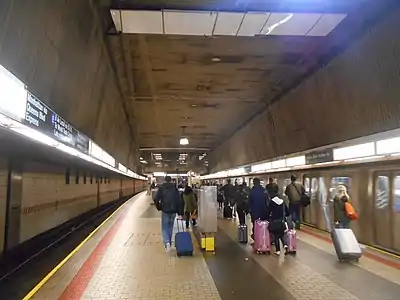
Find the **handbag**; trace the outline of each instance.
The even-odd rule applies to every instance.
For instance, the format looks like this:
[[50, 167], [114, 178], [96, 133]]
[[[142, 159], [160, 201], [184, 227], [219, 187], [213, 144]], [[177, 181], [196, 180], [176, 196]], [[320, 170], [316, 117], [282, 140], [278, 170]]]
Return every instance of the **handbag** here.
[[300, 201], [302, 206], [307, 207], [309, 204], [310, 206], [311, 201], [310, 200], [310, 196], [308, 194], [304, 193], [300, 193], [300, 191], [299, 191], [294, 183], [292, 183], [292, 184], [297, 192], [300, 196]]
[[352, 204], [348, 202], [345, 203], [345, 208], [346, 216], [351, 220], [356, 220], [358, 219], [358, 215], [355, 210]]

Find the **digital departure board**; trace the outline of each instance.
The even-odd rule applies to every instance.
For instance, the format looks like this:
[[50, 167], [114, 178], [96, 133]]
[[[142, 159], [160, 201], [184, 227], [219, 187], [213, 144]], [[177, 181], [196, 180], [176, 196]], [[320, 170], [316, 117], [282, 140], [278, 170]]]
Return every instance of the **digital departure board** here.
[[39, 131], [80, 151], [85, 153], [89, 153], [89, 138], [81, 133], [47, 106], [32, 94], [28, 92], [24, 124], [25, 124]]

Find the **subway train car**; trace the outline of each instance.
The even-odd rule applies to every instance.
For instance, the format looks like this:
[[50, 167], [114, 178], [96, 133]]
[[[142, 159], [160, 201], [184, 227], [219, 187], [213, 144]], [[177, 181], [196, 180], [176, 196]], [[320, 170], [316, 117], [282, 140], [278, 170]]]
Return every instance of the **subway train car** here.
[[342, 184], [346, 186], [352, 202], [359, 215], [359, 219], [350, 224], [360, 242], [396, 253], [400, 253], [400, 160], [369, 163], [362, 163], [350, 165], [339, 165], [332, 167], [323, 167], [291, 171], [259, 174], [243, 177], [250, 182], [252, 178], [258, 177], [267, 183], [269, 177], [274, 178], [278, 184], [282, 194], [289, 183], [291, 175], [295, 174], [304, 185], [311, 198], [311, 204], [302, 210], [303, 222], [329, 232], [333, 222], [333, 199], [337, 185]]

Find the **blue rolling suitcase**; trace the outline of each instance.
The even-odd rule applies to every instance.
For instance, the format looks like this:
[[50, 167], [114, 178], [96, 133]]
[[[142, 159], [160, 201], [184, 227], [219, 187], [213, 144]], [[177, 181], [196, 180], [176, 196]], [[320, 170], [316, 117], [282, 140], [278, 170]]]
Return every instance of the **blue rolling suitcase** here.
[[175, 245], [178, 257], [183, 256], [193, 256], [193, 252], [194, 250], [191, 236], [189, 232], [184, 231], [184, 226], [182, 222], [182, 227], [183, 231], [180, 231], [180, 227], [179, 225], [180, 221], [178, 219], [177, 224], [178, 231], [175, 236]]

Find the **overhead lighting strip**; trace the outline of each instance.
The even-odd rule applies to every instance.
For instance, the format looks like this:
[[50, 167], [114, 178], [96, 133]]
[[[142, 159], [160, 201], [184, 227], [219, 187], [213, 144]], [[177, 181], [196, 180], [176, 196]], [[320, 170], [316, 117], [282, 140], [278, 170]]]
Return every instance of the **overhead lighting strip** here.
[[[270, 173], [313, 168], [347, 164], [374, 162], [397, 159], [400, 157], [400, 129], [389, 132], [385, 132], [364, 138], [364, 140], [373, 140], [366, 143], [360, 143], [360, 139], [346, 142], [347, 146], [339, 147], [328, 146], [325, 150], [331, 150], [333, 154], [329, 161], [322, 161], [311, 163], [307, 160], [307, 154], [314, 153], [315, 149], [307, 151], [302, 155], [293, 156], [285, 158], [281, 158], [267, 162], [259, 163], [250, 166], [250, 172], [245, 172], [246, 168], [243, 167], [236, 169], [224, 171], [198, 177], [201, 179], [215, 179], [253, 174], [264, 173]], [[320, 149], [322, 154], [325, 149]]]
[[[87, 138], [75, 129], [38, 99], [30, 94], [25, 84], [23, 83], [0, 64], [0, 126], [10, 131], [73, 156], [74, 156], [112, 171], [136, 179], [145, 180], [148, 179], [135, 173], [122, 165], [121, 169], [116, 168], [116, 162], [114, 158], [98, 146], [91, 140]], [[42, 128], [39, 126], [52, 126], [53, 130], [54, 138], [47, 135], [32, 127]], [[86, 153], [80, 151], [82, 141], [87, 144]], [[71, 140], [69, 137], [74, 137], [74, 148], [71, 144]], [[21, 123], [26, 121], [31, 127]], [[67, 142], [65, 138], [68, 138]]]

